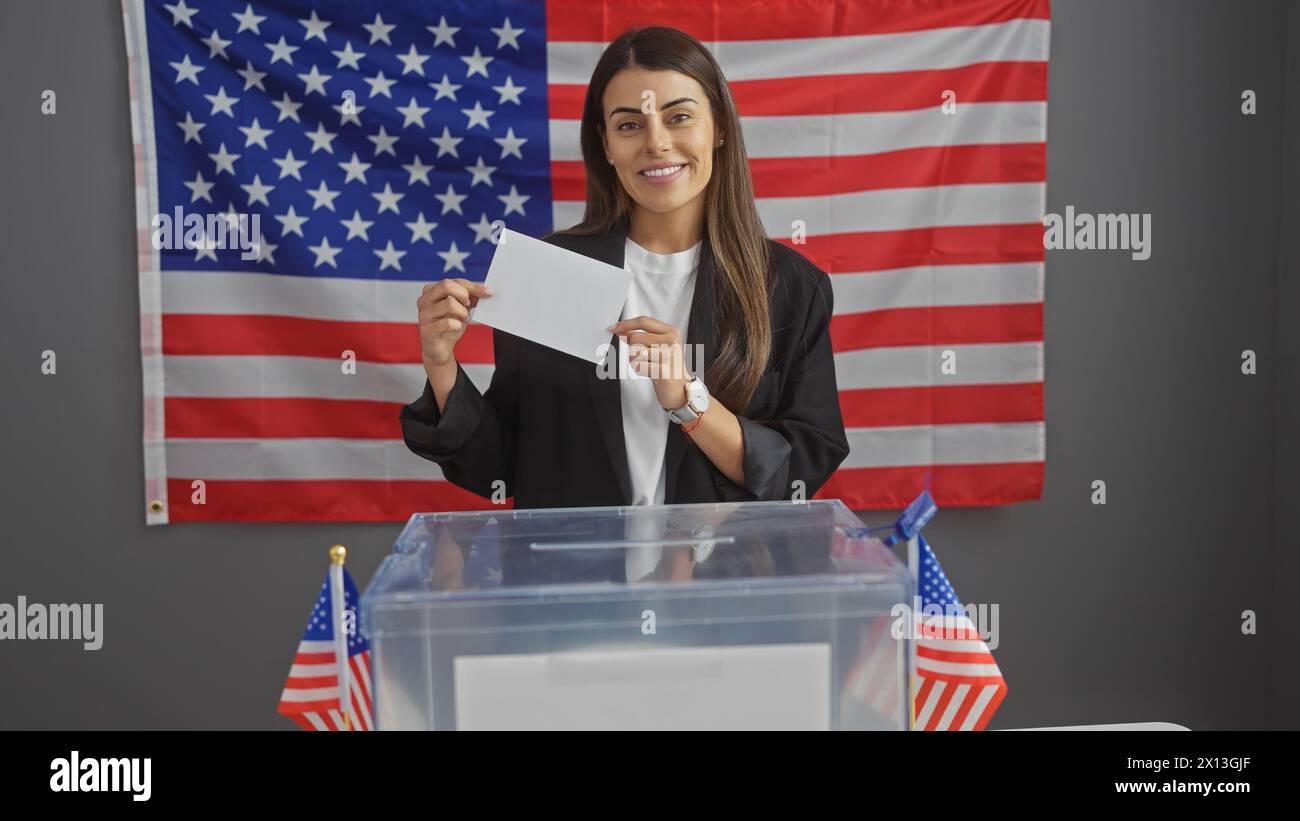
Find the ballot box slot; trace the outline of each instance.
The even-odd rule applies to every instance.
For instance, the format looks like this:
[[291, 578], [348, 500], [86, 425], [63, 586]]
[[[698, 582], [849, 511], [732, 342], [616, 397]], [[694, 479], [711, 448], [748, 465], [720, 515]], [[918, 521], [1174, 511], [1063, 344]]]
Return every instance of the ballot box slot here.
[[690, 547], [706, 541], [715, 545], [722, 544], [734, 544], [736, 540], [732, 537], [710, 538], [704, 540], [696, 538], [661, 540], [632, 540], [579, 542], [529, 543], [529, 549], [540, 551], [557, 551], [601, 549], [624, 549], [632, 547]]

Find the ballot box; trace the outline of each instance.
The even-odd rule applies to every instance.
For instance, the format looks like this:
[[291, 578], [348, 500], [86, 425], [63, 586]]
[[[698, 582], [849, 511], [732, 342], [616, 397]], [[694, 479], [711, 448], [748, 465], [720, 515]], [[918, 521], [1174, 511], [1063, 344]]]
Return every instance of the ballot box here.
[[414, 514], [361, 598], [361, 629], [370, 642], [375, 723], [381, 729], [907, 729], [912, 662], [904, 611], [914, 588], [906, 568], [840, 500], [815, 500]]

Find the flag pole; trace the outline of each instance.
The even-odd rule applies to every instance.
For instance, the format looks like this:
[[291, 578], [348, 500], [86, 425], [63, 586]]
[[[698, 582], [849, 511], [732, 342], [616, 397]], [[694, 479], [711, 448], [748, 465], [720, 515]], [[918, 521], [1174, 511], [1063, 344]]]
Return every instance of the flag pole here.
[[[921, 617], [920, 613], [912, 612], [912, 620], [913, 636], [910, 645], [910, 659], [908, 680], [909, 730], [915, 730], [916, 715], [915, 694], [916, 666], [917, 646], [919, 642], [920, 636], [917, 630]], [[914, 589], [919, 583], [919, 554], [918, 537], [914, 535], [908, 539], [907, 555], [908, 569], [914, 584]], [[913, 604], [917, 603], [919, 596], [919, 590], [914, 590]]]
[[344, 566], [347, 551], [343, 545], [333, 545], [329, 552], [331, 564], [329, 575], [330, 580], [332, 620], [336, 661], [339, 704], [345, 730], [351, 730], [353, 726], [349, 693], [350, 687], [348, 642], [344, 622], [345, 601]]

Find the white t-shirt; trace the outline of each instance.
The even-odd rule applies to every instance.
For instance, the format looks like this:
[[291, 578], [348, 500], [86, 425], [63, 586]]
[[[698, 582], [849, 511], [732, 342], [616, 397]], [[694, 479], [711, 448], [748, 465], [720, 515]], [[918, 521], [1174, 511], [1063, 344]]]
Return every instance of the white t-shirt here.
[[[676, 326], [685, 342], [697, 276], [697, 266], [701, 243], [681, 252], [666, 254], [652, 253], [628, 238], [625, 243], [625, 267], [633, 276], [621, 319], [645, 315]], [[627, 375], [620, 382], [623, 427], [632, 487], [632, 505], [658, 505], [664, 502], [666, 477], [664, 460], [669, 420], [655, 393], [652, 380], [636, 373], [624, 364], [619, 369]], [[629, 548], [625, 557], [628, 581], [636, 581], [652, 571], [660, 560], [662, 548], [655, 546]], [[634, 520], [636, 533], [627, 533], [628, 538], [651, 540], [662, 538], [662, 522], [657, 522], [655, 516], [641, 516]], [[627, 363], [627, 347], [620, 342], [621, 363]], [[634, 342], [638, 332], [629, 333], [629, 341]]]
[[[633, 274], [621, 320], [642, 315], [658, 319], [677, 327], [684, 342], [687, 336], [689, 316], [695, 289], [697, 266], [701, 243], [681, 252], [666, 254], [652, 253], [628, 238], [625, 244], [625, 268]], [[632, 504], [663, 504], [665, 487], [664, 456], [669, 420], [655, 393], [652, 381], [627, 367], [626, 378], [620, 379], [623, 425], [632, 486]], [[626, 362], [628, 348], [620, 343], [621, 361]], [[635, 342], [638, 332], [629, 333], [629, 342]]]

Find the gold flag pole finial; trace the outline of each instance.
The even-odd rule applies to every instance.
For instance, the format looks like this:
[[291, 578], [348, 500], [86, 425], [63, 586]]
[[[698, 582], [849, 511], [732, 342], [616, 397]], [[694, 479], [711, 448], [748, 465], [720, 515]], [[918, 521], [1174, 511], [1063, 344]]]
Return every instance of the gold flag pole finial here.
[[333, 605], [335, 612], [335, 653], [338, 666], [339, 706], [345, 730], [350, 732], [353, 728], [348, 701], [350, 689], [348, 666], [348, 652], [346, 639], [343, 633], [342, 611], [345, 604], [345, 595], [343, 587], [344, 568], [347, 552], [347, 548], [339, 543], [330, 548], [329, 553], [332, 565], [330, 573]]

